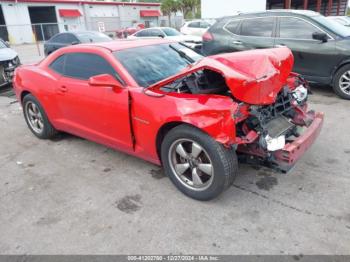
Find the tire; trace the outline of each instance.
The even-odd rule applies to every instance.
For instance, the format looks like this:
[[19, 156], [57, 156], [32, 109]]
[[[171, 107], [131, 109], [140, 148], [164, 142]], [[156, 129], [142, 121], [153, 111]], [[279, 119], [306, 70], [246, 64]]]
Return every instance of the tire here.
[[[194, 127], [187, 125], [180, 125], [170, 130], [163, 139], [161, 146], [161, 156], [162, 162], [165, 172], [177, 188], [186, 195], [194, 199], [204, 201], [214, 199], [230, 186], [231, 186], [237, 174], [238, 165], [235, 151], [226, 148], [221, 144], [217, 142], [207, 134]], [[185, 152], [181, 151], [185, 148]]]
[[[350, 64], [347, 64], [339, 69], [336, 73], [334, 77], [333, 84], [333, 89], [336, 94], [340, 97], [344, 99], [350, 100]], [[349, 89], [346, 89], [346, 91], [342, 90], [341, 86], [341, 82], [343, 81], [347, 81], [346, 79], [344, 80], [343, 78], [344, 76], [348, 78], [349, 78]]]
[[[27, 94], [23, 99], [23, 112], [25, 120], [29, 128], [33, 134], [37, 137], [41, 139], [50, 139], [56, 136], [58, 132], [52, 125], [49, 120], [43, 108], [38, 100], [31, 94]], [[37, 121], [35, 121], [32, 113], [36, 114], [35, 118]], [[36, 122], [36, 124], [32, 123]], [[40, 122], [41, 124], [37, 123]]]

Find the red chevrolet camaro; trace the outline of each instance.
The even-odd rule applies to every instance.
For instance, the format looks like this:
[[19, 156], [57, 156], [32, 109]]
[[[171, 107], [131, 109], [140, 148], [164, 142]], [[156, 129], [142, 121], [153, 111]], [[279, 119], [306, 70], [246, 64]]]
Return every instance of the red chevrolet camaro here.
[[308, 84], [299, 76], [291, 72], [293, 61], [292, 53], [286, 48], [256, 50], [203, 57], [180, 43], [163, 40], [149, 39], [70, 46], [56, 51], [38, 64], [22, 66], [15, 71], [14, 87], [18, 100], [22, 103], [25, 120], [33, 134], [42, 139], [52, 138], [61, 130], [125, 152], [163, 166], [166, 173], [179, 190], [195, 199], [208, 200], [217, 196], [232, 184], [237, 173], [237, 160], [264, 165], [283, 171], [289, 170], [311, 145], [319, 134], [323, 121], [323, 114], [307, 109]]

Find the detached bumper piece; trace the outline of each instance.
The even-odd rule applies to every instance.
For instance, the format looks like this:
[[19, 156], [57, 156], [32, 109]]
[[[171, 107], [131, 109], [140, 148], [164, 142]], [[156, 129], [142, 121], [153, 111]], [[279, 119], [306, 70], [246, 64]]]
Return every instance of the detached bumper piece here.
[[272, 153], [275, 164], [277, 164], [279, 169], [286, 172], [293, 167], [293, 166], [298, 160], [311, 146], [319, 135], [323, 125], [324, 117], [324, 113], [315, 113], [313, 121], [303, 133], [302, 135], [301, 135], [293, 141], [289, 143], [287, 143], [283, 149], [276, 151]]

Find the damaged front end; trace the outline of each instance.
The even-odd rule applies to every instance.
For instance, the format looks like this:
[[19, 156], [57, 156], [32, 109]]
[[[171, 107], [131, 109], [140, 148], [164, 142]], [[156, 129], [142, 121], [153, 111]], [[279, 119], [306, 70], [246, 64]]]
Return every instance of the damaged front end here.
[[[293, 65], [293, 55], [288, 48], [257, 50], [217, 55], [204, 58], [197, 63], [188, 67], [177, 75], [161, 81], [148, 88], [167, 93], [188, 93], [201, 96], [206, 95], [224, 96], [232, 98], [232, 118], [235, 128], [228, 136], [232, 135], [236, 138], [224, 144], [235, 149], [241, 160], [250, 163], [264, 165], [283, 171], [288, 171], [313, 143], [319, 134], [323, 123], [323, 113], [317, 113], [309, 109], [307, 104], [309, 89], [307, 82], [300, 76], [291, 72]], [[205, 126], [201, 122], [199, 126]]]
[[7, 85], [12, 83], [12, 79], [14, 74], [15, 69], [20, 65], [20, 62], [18, 56], [15, 57], [15, 58], [7, 60], [1, 61], [0, 62], [0, 87], [3, 86]]
[[235, 114], [239, 117], [242, 111], [246, 113], [237, 125], [237, 151], [239, 154], [240, 160], [252, 164], [264, 165], [284, 172], [288, 171], [313, 143], [321, 131], [324, 116], [323, 113], [317, 113], [312, 110], [308, 110], [307, 102], [308, 92], [307, 83], [295, 74], [291, 74], [289, 79], [291, 84], [286, 84], [278, 94], [275, 103], [262, 106], [241, 104]]

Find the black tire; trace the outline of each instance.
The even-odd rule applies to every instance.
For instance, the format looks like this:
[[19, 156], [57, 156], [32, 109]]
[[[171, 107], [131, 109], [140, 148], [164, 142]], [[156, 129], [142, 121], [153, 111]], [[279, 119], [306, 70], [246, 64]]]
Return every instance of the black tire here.
[[350, 64], [347, 64], [339, 69], [336, 73], [334, 77], [333, 84], [333, 89], [336, 94], [340, 97], [344, 99], [350, 100], [350, 94], [348, 94], [342, 91], [340, 87], [340, 83], [341, 77], [345, 72], [350, 71]]
[[[37, 137], [41, 139], [49, 139], [53, 138], [57, 135], [58, 131], [53, 127], [48, 118], [43, 108], [40, 103], [33, 95], [29, 94], [27, 94], [23, 99], [22, 105], [23, 107], [23, 112], [25, 120], [29, 128], [33, 134]], [[27, 107], [29, 103], [34, 104], [35, 104], [40, 112], [42, 117], [43, 127], [41, 132], [39, 132], [35, 130], [34, 129], [29, 122], [29, 113], [25, 111], [27, 111]]]
[[[169, 131], [164, 138], [161, 145], [161, 154], [162, 162], [165, 172], [178, 189], [186, 195], [194, 199], [204, 201], [210, 200], [216, 197], [229, 187], [231, 186], [237, 174], [238, 168], [237, 156], [234, 150], [225, 148], [224, 146], [216, 141], [207, 134], [196, 128], [185, 124], [176, 127]], [[207, 189], [199, 191], [186, 186], [176, 174], [170, 159], [171, 157], [172, 145], [182, 139], [189, 139], [193, 141], [204, 149], [203, 151], [208, 155], [211, 161], [213, 170], [213, 177]]]

